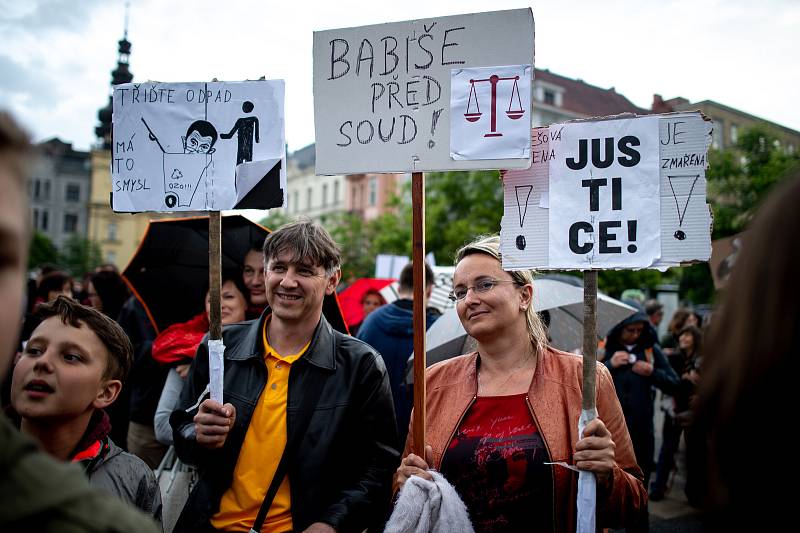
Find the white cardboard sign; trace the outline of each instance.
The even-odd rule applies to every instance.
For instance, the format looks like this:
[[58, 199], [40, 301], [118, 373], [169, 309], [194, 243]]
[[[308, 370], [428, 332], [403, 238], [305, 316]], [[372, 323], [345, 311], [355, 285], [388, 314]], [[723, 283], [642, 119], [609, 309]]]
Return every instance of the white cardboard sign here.
[[686, 262], [709, 260], [711, 249], [710, 238], [711, 218], [706, 199], [705, 171], [712, 126], [700, 113], [674, 113], [633, 118], [600, 119], [560, 124], [534, 129], [532, 136], [532, 164], [529, 169], [508, 171], [503, 173], [505, 206], [501, 232], [504, 269], [541, 268], [582, 269], [654, 268], [663, 269]]
[[123, 84], [113, 87], [112, 208], [116, 212], [175, 211], [213, 211], [248, 208], [263, 209], [283, 206], [286, 187], [284, 127], [284, 84], [282, 80], [248, 82], [160, 83]]
[[653, 264], [660, 257], [659, 235], [659, 184], [657, 174], [652, 171], [658, 167], [658, 117], [608, 121], [602, 124], [582, 122], [565, 124], [562, 130], [560, 156], [550, 162], [549, 195], [549, 262], [552, 267], [562, 269], [577, 268], [634, 267]]
[[[483, 168], [528, 168], [530, 158], [452, 159], [450, 133], [451, 71], [471, 68], [534, 64], [534, 24], [531, 9], [518, 9], [314, 32], [314, 97], [316, 152], [316, 173], [326, 175], [371, 172], [398, 172], [460, 170]], [[531, 125], [530, 103], [516, 122]], [[522, 85], [518, 85], [522, 101], [530, 101], [530, 78], [525, 96]], [[496, 104], [503, 113], [508, 109], [508, 101]]]
[[450, 155], [453, 160], [510, 159], [530, 159], [531, 132], [530, 125], [532, 66], [526, 65], [482, 68], [452, 69], [451, 74], [450, 125]]

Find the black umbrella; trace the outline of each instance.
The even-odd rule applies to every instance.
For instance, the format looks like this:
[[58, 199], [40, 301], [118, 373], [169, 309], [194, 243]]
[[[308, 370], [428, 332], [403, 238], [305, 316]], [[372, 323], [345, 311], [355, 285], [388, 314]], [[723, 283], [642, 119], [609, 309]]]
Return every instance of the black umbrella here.
[[[161, 331], [172, 324], [189, 320], [204, 309], [205, 293], [209, 284], [208, 216], [155, 220], [151, 221], [134, 256], [122, 274], [134, 293], [144, 306], [157, 330]], [[230, 270], [240, 272], [243, 267], [245, 256], [254, 245], [260, 248], [269, 233], [268, 229], [240, 215], [222, 216], [221, 245], [221, 264], [223, 272]], [[326, 318], [336, 330], [347, 332], [335, 293], [325, 298], [323, 309]]]

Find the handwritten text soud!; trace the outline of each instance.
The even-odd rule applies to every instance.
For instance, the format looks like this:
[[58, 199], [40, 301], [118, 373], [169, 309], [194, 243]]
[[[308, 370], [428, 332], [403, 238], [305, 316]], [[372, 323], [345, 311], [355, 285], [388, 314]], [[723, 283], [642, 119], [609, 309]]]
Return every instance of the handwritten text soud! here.
[[340, 136], [336, 146], [347, 147], [356, 142], [363, 145], [373, 142], [376, 134], [382, 143], [408, 144], [417, 138], [419, 114], [410, 112], [440, 103], [431, 110], [431, 129], [435, 130], [437, 119], [443, 110], [441, 81], [430, 75], [432, 67], [464, 65], [465, 61], [459, 54], [459, 37], [466, 28], [462, 26], [446, 27], [435, 22], [423, 25], [423, 33], [403, 36], [387, 35], [377, 39], [355, 39], [333, 38], [328, 42], [330, 57], [327, 81], [334, 83], [338, 80], [353, 78], [368, 80], [363, 95], [369, 115], [343, 121], [338, 128]]

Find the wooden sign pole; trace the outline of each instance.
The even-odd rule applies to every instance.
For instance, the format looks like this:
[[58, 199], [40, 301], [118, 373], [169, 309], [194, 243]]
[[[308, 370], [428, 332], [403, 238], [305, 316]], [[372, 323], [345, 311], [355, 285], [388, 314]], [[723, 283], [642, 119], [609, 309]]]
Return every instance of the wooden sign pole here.
[[413, 314], [414, 374], [413, 447], [413, 451], [419, 456], [424, 458], [425, 436], [426, 402], [425, 372], [426, 366], [426, 307], [425, 252], [425, 190], [424, 173], [415, 171], [412, 175], [412, 250], [413, 272]]
[[210, 322], [209, 337], [212, 341], [221, 339], [221, 297], [220, 293], [221, 281], [221, 216], [219, 211], [210, 211], [209, 216], [209, 279], [210, 301], [209, 323]]
[[582, 410], [591, 410], [595, 409], [596, 371], [597, 336], [597, 270], [592, 270], [584, 271], [583, 341], [583, 387]]

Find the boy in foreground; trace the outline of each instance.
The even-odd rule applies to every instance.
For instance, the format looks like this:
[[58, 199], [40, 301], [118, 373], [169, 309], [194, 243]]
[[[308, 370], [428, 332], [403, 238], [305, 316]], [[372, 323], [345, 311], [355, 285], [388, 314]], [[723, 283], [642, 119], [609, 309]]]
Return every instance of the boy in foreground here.
[[121, 328], [113, 321], [94, 309], [82, 305], [67, 297], [59, 296], [55, 301], [40, 306], [36, 313], [41, 322], [32, 334], [19, 361], [13, 371], [11, 394], [12, 406], [20, 418], [20, 430], [40, 443], [43, 450], [57, 459], [81, 464], [93, 487], [103, 489], [130, 503], [160, 521], [161, 517], [161, 502], [159, 486], [153, 473], [141, 459], [120, 449], [109, 437], [110, 421], [104, 410], [117, 399], [132, 361], [132, 346]]
[[[78, 468], [55, 460], [37, 449], [32, 441], [19, 433], [5, 416], [0, 413], [0, 531], [81, 532], [156, 532], [156, 524], [138, 511], [108, 495], [92, 489]], [[26, 165], [31, 149], [27, 134], [23, 132], [8, 113], [0, 110], [0, 259], [0, 373], [0, 380], [5, 378], [10, 365], [21, 322], [24, 283], [30, 234], [28, 205], [25, 190]]]

